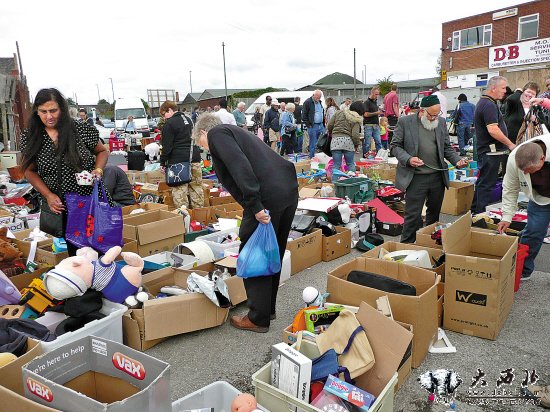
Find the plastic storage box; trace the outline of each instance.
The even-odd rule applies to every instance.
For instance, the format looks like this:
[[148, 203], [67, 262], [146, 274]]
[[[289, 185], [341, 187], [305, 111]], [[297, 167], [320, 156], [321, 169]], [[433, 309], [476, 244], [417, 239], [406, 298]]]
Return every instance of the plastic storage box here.
[[87, 323], [85, 326], [73, 332], [68, 332], [60, 336], [52, 342], [41, 342], [42, 347], [45, 352], [49, 352], [59, 347], [72, 342], [83, 337], [91, 335], [111, 340], [119, 343], [123, 343], [122, 322], [122, 317], [128, 308], [126, 306], [103, 299], [103, 308], [99, 311], [107, 317]]
[[[186, 396], [172, 403], [172, 412], [179, 412], [204, 408], [211, 408], [216, 412], [231, 412], [231, 403], [241, 392], [225, 381], [217, 381]], [[258, 405], [258, 409], [263, 409]]]
[[205, 242], [209, 246], [213, 253], [216, 260], [223, 258], [225, 250], [230, 249], [236, 247], [240, 245], [240, 241], [233, 241], [226, 243], [220, 243], [230, 234], [238, 234], [240, 228], [234, 228], [216, 232], [203, 236], [198, 237], [194, 240], [199, 240]]
[[372, 191], [373, 189], [371, 180], [367, 178], [354, 177], [352, 178], [344, 179], [334, 182], [335, 190], [335, 196], [341, 198], [347, 197], [352, 200], [355, 194], [360, 190], [365, 191]]
[[[271, 362], [252, 375], [252, 383], [255, 388], [255, 396], [259, 404], [271, 411], [292, 411], [296, 408], [302, 412], [323, 412], [321, 409], [317, 408], [286, 393], [271, 385]], [[369, 412], [393, 412], [394, 408], [394, 396], [395, 388], [399, 374], [395, 373], [369, 409]], [[315, 344], [303, 341], [300, 351], [310, 358], [319, 356], [319, 352]]]

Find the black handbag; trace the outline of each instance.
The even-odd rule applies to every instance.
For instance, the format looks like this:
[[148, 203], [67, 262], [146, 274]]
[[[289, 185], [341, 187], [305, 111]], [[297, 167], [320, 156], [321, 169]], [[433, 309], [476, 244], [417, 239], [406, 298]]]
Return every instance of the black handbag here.
[[408, 283], [382, 275], [364, 271], [354, 271], [349, 272], [347, 279], [350, 282], [375, 289], [391, 293], [405, 295], [416, 296], [416, 288], [412, 285]]
[[[65, 235], [63, 220], [63, 213], [57, 214], [51, 211], [46, 199], [42, 199], [40, 207], [40, 213], [39, 226], [40, 230], [48, 234], [57, 238], [63, 238]], [[60, 157], [57, 157], [58, 171], [58, 190], [57, 194], [60, 198], [62, 180], [61, 177], [61, 169], [62, 165]]]
[[312, 230], [315, 225], [315, 216], [305, 215], [295, 215], [292, 222], [291, 227], [291, 231], [296, 231], [304, 234], [308, 234]]
[[332, 156], [332, 153], [330, 148], [332, 137], [328, 132], [327, 132], [322, 135], [319, 138], [317, 142], [317, 149], [318, 149], [322, 152], [328, 156]]

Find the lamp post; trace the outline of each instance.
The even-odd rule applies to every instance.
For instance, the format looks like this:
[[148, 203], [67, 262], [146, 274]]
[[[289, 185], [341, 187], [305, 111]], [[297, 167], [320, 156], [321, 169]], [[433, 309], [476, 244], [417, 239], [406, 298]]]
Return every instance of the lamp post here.
[[190, 69], [189, 74], [190, 89], [190, 93], [192, 93], [192, 75], [191, 77], [192, 72]]
[[354, 72], [353, 70], [354, 76], [354, 99], [355, 101], [357, 97], [356, 90], [356, 50], [354, 47], [353, 52], [353, 56]]
[[112, 89], [113, 105], [115, 101], [114, 87], [113, 84], [113, 79], [111, 78], [109, 78], [111, 82]]
[[225, 54], [225, 45], [223, 41], [222, 43], [222, 52], [223, 58], [224, 76], [225, 92], [225, 96], [226, 100], [228, 98], [227, 93], [227, 86], [226, 73]]
[[99, 101], [100, 99], [101, 101], [99, 87], [97, 83], [96, 86], [98, 94], [98, 103]]

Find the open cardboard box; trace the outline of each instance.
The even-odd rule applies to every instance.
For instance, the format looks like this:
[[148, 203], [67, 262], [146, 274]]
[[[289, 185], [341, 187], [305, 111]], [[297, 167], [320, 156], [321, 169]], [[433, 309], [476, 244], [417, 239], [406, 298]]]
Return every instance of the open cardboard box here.
[[[158, 339], [222, 325], [228, 317], [229, 309], [220, 308], [213, 303], [203, 293], [191, 293], [178, 296], [150, 300], [145, 302], [142, 309], [132, 309], [129, 318], [123, 319], [124, 335], [124, 341], [133, 348], [141, 350], [145, 347], [150, 347], [162, 340]], [[187, 289], [187, 279], [190, 273], [195, 272], [204, 276], [204, 272], [182, 270], [171, 268], [165, 268], [143, 276], [143, 284], [154, 296], [160, 292], [161, 287], [176, 285]], [[236, 282], [240, 280], [232, 278], [226, 281], [228, 288], [232, 281]], [[139, 338], [140, 345], [137, 344]]]
[[[420, 365], [426, 356], [430, 345], [437, 337], [437, 286], [440, 281], [440, 277], [432, 271], [394, 262], [363, 257], [359, 257], [329, 272], [327, 280], [327, 292], [331, 294], [328, 298], [329, 302], [358, 306], [362, 301], [376, 308], [376, 299], [387, 294], [392, 310], [394, 319], [412, 325], [414, 329], [412, 365], [416, 368]], [[417, 296], [412, 296], [394, 294], [352, 283], [347, 281], [348, 274], [353, 270], [360, 270], [382, 275], [409, 283], [416, 287]]]
[[468, 212], [442, 232], [443, 245], [446, 255], [445, 298], [444, 325], [446, 329], [469, 335], [495, 340], [508, 316], [513, 303], [516, 257], [518, 242], [517, 237], [496, 234], [471, 229], [471, 214]]
[[164, 204], [154, 203], [140, 203], [134, 205], [126, 206], [122, 207], [122, 210], [123, 216], [128, 216], [133, 211], [138, 209], [142, 209], [146, 211], [163, 210], [168, 210], [168, 206]]
[[25, 396], [42, 404], [52, 406], [62, 410], [76, 412], [114, 412], [136, 410], [147, 412], [166, 411], [171, 410], [169, 375], [169, 364], [134, 350], [122, 344], [105, 339], [92, 336], [86, 336], [40, 356], [24, 366], [22, 372], [25, 385]]
[[441, 213], [453, 215], [459, 215], [469, 210], [470, 210], [474, 195], [474, 184], [467, 182], [451, 181], [449, 184], [449, 189], [445, 191], [445, 193], [441, 209]]
[[318, 263], [322, 261], [322, 242], [322, 231], [319, 229], [314, 229], [310, 234], [287, 242], [286, 250], [291, 251], [291, 274], [293, 275]]
[[[392, 241], [388, 241], [361, 255], [361, 256], [379, 259], [379, 256], [382, 249], [384, 249], [389, 252], [393, 252], [401, 250], [426, 250], [429, 256], [432, 263], [440, 258], [443, 254], [442, 250], [435, 249], [423, 246], [420, 246], [412, 244], [406, 244]], [[445, 271], [445, 263], [437, 267], [429, 269], [441, 276], [442, 281], [444, 281]]]
[[233, 219], [238, 217], [242, 218], [244, 210], [240, 204], [236, 203], [230, 203], [211, 207], [211, 213], [217, 221], [220, 217], [221, 218]]
[[343, 256], [349, 254], [351, 250], [351, 230], [347, 228], [339, 226], [335, 226], [336, 234], [328, 237], [322, 235], [322, 260], [325, 262], [331, 261], [338, 258]]
[[182, 216], [163, 210], [155, 210], [149, 212], [141, 213], [133, 216], [125, 217], [124, 222], [123, 233], [125, 238], [136, 239], [138, 247], [138, 254], [143, 257], [164, 251], [171, 251], [178, 245], [183, 242], [184, 234], [185, 230]]

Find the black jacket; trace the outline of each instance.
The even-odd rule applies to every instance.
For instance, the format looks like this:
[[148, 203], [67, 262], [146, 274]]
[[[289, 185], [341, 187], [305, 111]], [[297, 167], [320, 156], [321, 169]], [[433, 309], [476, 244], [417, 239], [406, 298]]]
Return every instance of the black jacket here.
[[267, 129], [271, 128], [272, 130], [276, 132], [280, 131], [280, 127], [279, 123], [280, 119], [280, 114], [277, 109], [276, 111], [273, 107], [266, 111], [264, 119], [264, 128]]
[[133, 194], [133, 187], [124, 171], [117, 166], [107, 164], [104, 169], [103, 181], [108, 192], [111, 196], [112, 200], [123, 206], [136, 204]]
[[264, 209], [281, 211], [297, 202], [298, 196], [298, 185], [294, 165], [280, 156], [255, 135], [236, 126], [223, 124], [215, 127], [208, 132], [208, 143], [213, 163], [213, 167], [219, 181], [245, 210], [254, 214]]
[[[193, 124], [191, 119], [179, 111], [174, 113], [172, 117], [167, 120], [162, 130], [161, 138], [162, 152], [160, 158], [160, 164], [164, 166], [182, 162], [189, 161], [189, 157], [192, 139], [191, 136]], [[201, 161], [200, 150], [197, 146], [193, 146], [193, 156], [192, 160], [195, 164]]]
[[297, 125], [301, 125], [302, 121], [302, 112], [303, 106], [298, 104], [295, 107], [294, 117]]
[[508, 138], [514, 143], [516, 142], [517, 136], [522, 123], [525, 116], [525, 112], [522, 104], [520, 99], [522, 94], [522, 91], [516, 91], [506, 99], [504, 105], [504, 119], [507, 127], [508, 133]]
[[[315, 104], [312, 97], [308, 97], [310, 98], [306, 99], [303, 105], [301, 116], [301, 120], [305, 123], [307, 127], [312, 127], [314, 123], [315, 108]], [[324, 126], [324, 120], [325, 118], [324, 113], [325, 113], [324, 109], [321, 105], [323, 111], [322, 116], [322, 122]]]

